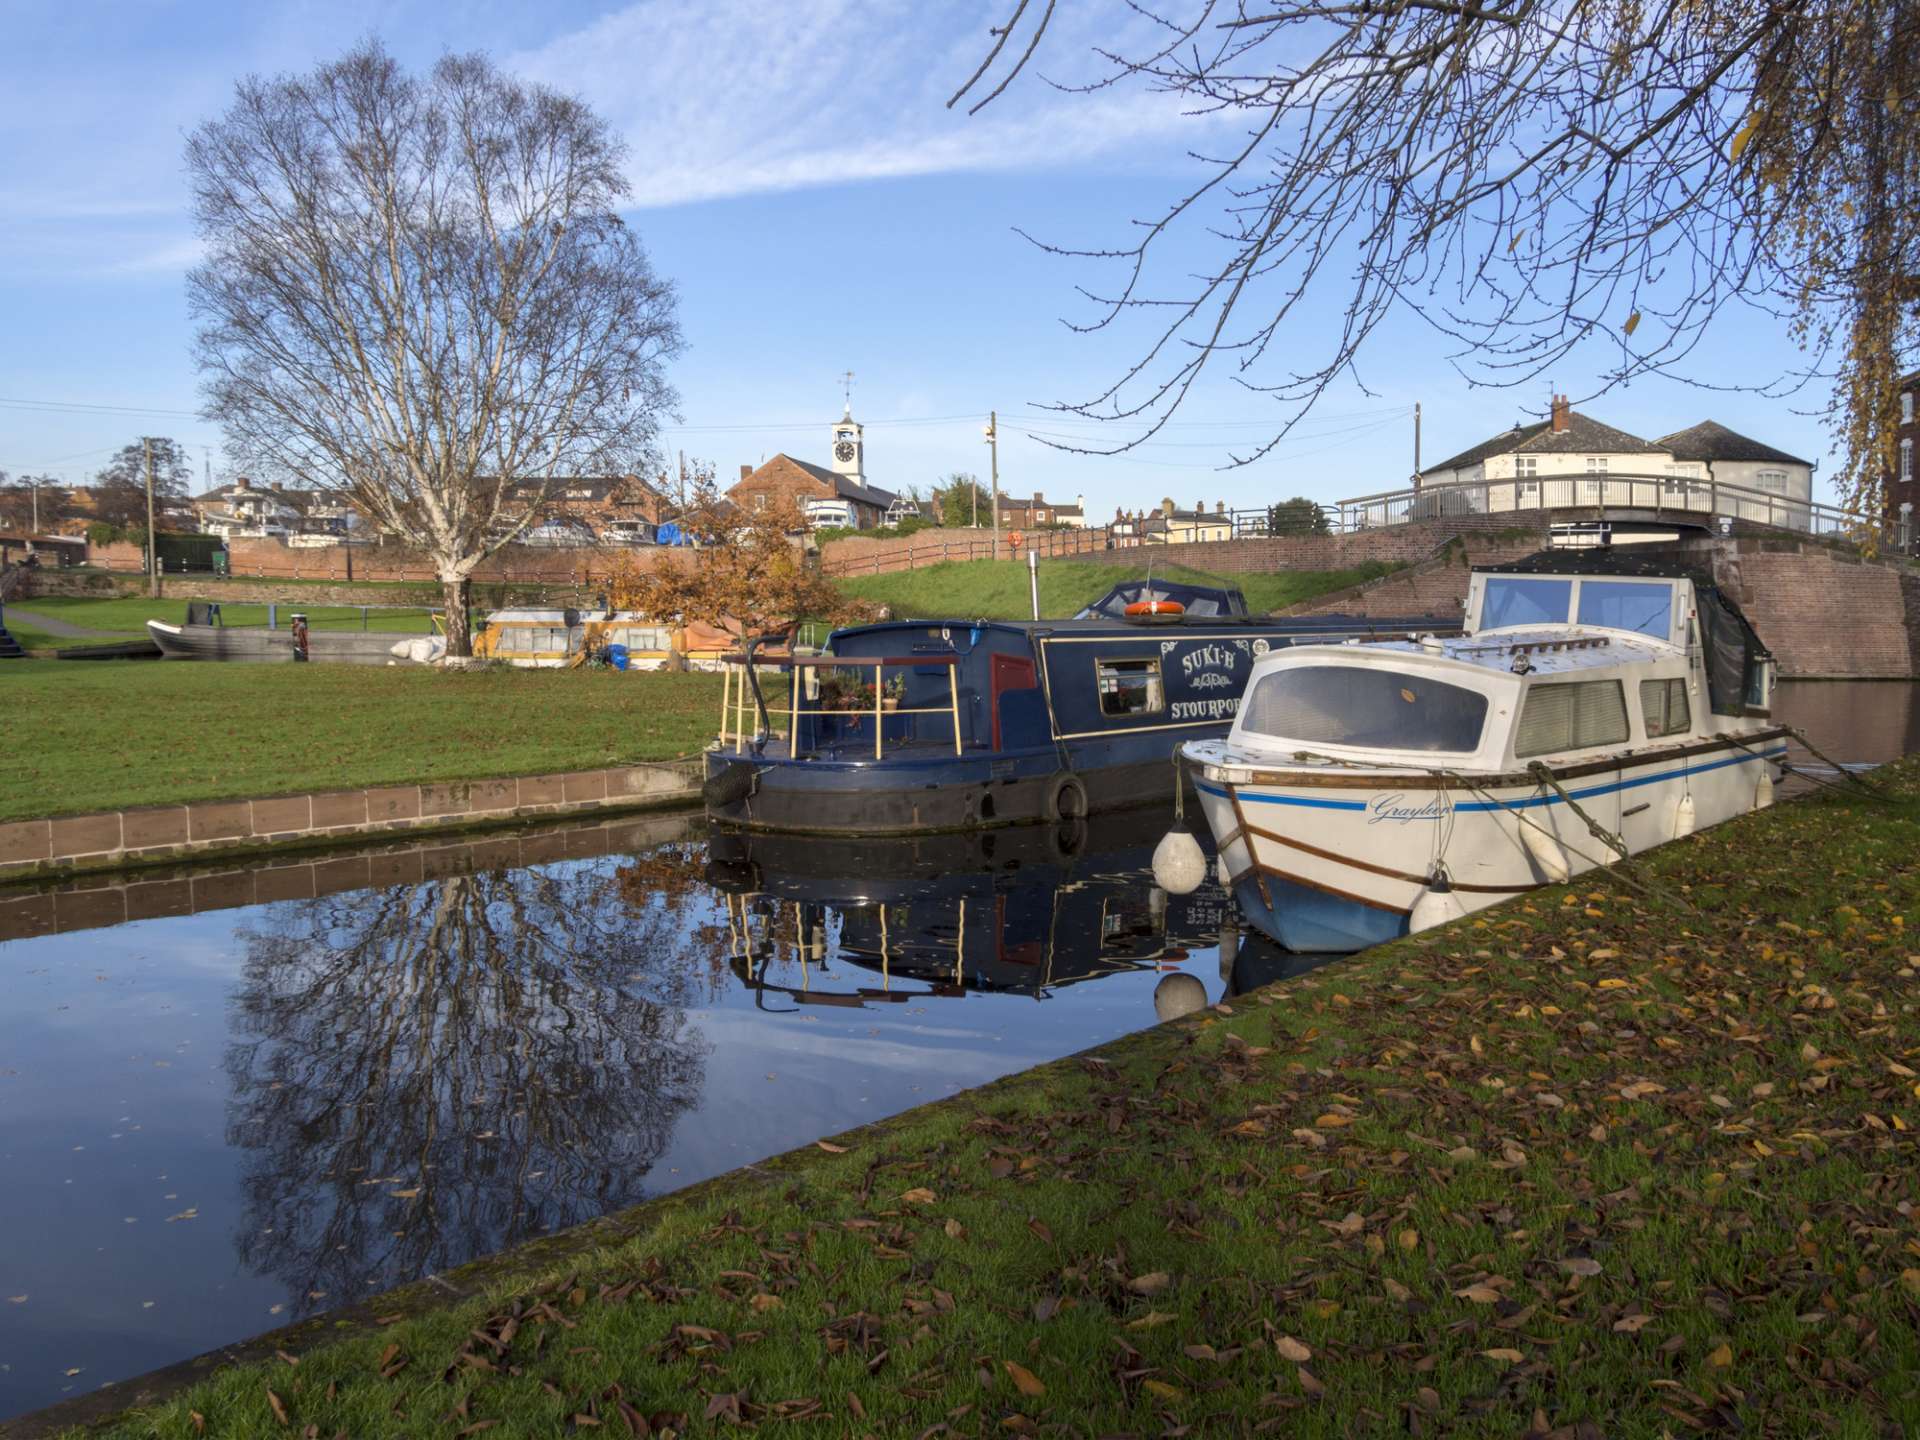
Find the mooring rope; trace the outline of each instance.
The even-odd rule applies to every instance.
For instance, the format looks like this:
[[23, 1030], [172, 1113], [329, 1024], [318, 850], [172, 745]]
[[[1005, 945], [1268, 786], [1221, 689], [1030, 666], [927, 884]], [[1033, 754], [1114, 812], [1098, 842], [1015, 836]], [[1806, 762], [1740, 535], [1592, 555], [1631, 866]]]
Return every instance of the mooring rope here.
[[1586, 824], [1590, 833], [1614, 850], [1622, 860], [1631, 859], [1631, 853], [1621, 836], [1607, 829], [1596, 820], [1566, 791], [1555, 774], [1544, 762], [1535, 760], [1528, 765], [1528, 773], [1555, 792], [1574, 814]]

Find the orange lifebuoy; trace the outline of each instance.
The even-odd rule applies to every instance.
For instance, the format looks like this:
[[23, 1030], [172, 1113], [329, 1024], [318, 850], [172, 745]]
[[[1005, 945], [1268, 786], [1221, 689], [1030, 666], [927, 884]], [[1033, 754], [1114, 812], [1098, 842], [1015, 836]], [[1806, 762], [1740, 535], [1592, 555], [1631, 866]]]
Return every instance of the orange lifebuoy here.
[[1151, 600], [1130, 603], [1125, 608], [1125, 616], [1130, 617], [1143, 617], [1178, 616], [1184, 614], [1184, 607], [1180, 602], [1169, 600]]
[[1022, 544], [1022, 536], [1017, 530], [1010, 532], [1008, 539], [1009, 546], [1013, 549], [1017, 550]]

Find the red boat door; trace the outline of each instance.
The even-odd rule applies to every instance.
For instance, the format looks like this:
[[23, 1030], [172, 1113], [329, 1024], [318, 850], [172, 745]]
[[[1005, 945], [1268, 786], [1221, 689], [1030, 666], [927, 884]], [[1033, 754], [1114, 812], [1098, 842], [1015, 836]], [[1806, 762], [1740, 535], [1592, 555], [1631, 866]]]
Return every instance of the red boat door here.
[[1032, 658], [996, 653], [991, 656], [990, 686], [991, 690], [992, 744], [996, 751], [1002, 748], [1001, 731], [1000, 697], [1007, 692], [1034, 689], [1037, 685], [1035, 666]]

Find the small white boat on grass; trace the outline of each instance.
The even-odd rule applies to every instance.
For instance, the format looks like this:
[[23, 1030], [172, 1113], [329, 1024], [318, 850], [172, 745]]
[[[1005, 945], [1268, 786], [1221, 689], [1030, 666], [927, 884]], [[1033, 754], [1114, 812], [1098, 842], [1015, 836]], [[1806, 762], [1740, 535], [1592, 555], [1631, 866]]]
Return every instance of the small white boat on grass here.
[[1772, 803], [1773, 768], [1785, 760], [1787, 731], [1770, 720], [1773, 662], [1743, 616], [1708, 580], [1600, 553], [1550, 554], [1472, 575], [1463, 637], [1277, 649], [1255, 664], [1230, 736], [1181, 746], [1238, 905], [1250, 923], [1293, 951], [1347, 952], [1423, 929]]

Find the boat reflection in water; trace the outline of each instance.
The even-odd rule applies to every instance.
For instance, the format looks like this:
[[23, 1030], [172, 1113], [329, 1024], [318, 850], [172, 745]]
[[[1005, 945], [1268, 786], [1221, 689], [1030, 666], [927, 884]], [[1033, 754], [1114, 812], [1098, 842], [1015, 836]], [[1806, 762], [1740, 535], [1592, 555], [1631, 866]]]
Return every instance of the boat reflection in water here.
[[[732, 972], [764, 1008], [883, 1005], [985, 992], [1047, 998], [1063, 987], [1125, 972], [1178, 972], [1194, 951], [1212, 949], [1233, 928], [1233, 906], [1224, 891], [1211, 882], [1187, 896], [1170, 897], [1146, 877], [1153, 848], [1168, 823], [1163, 813], [1133, 811], [1045, 826], [878, 841], [769, 834], [715, 834], [706, 879], [727, 898]], [[1193, 992], [1176, 984], [1168, 995]]]

